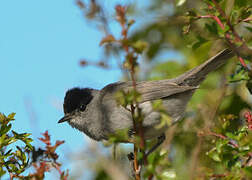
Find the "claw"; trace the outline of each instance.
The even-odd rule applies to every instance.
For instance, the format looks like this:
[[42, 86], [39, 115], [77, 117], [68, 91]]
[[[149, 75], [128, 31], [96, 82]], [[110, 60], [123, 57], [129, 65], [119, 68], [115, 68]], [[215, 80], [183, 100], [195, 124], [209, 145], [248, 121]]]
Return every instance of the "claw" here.
[[127, 156], [129, 160], [129, 161], [133, 161], [134, 159], [134, 155], [131, 151]]

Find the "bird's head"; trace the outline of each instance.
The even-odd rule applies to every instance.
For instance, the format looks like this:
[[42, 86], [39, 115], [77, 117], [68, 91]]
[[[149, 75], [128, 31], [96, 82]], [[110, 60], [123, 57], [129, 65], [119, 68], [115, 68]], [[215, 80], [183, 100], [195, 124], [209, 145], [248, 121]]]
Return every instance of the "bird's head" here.
[[64, 110], [64, 117], [59, 120], [58, 123], [66, 122], [79, 116], [80, 116], [81, 113], [85, 111], [88, 104], [92, 101], [93, 97], [92, 93], [92, 89], [86, 88], [73, 88], [69, 90], [66, 93], [64, 100], [63, 108]]

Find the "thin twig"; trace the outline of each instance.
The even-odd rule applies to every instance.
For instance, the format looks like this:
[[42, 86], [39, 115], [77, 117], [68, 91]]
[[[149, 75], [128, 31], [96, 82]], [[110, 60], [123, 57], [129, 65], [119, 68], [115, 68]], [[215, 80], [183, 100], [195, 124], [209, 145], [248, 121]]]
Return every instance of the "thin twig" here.
[[[246, 44], [243, 40], [235, 30], [232, 24], [231, 23], [229, 18], [222, 9], [216, 1], [217, 0], [213, 0], [214, 6], [215, 4], [216, 9], [226, 21], [227, 25], [231, 31], [235, 38], [237, 42], [242, 42], [242, 43], [247, 50], [248, 48]], [[230, 33], [229, 35], [227, 31], [225, 34], [225, 39], [230, 48], [231, 48], [238, 58], [243, 67], [247, 70], [250, 71], [244, 60], [241, 56], [239, 51], [237, 49], [230, 36]], [[221, 21], [217, 16], [211, 15], [206, 15], [204, 16], [199, 16], [199, 18], [210, 18], [214, 19], [221, 28], [222, 29], [224, 30], [225, 28], [224, 24]]]
[[[207, 133], [209, 135], [211, 135], [217, 137], [221, 139], [226, 140], [226, 139], [229, 140], [228, 143], [229, 144], [235, 148], [239, 148], [239, 146], [236, 142], [236, 141], [225, 136], [221, 134], [216, 133], [209, 130]], [[252, 152], [250, 152], [249, 151], [248, 156], [252, 158]]]
[[[142, 115], [141, 110], [137, 101], [137, 98], [135, 94], [133, 96], [133, 101], [131, 105], [131, 110], [130, 108], [133, 124], [133, 128], [136, 133], [140, 138], [140, 149], [143, 154], [143, 157], [144, 165], [147, 165], [147, 159], [145, 153], [145, 146], [144, 133], [142, 125], [142, 121], [141, 117]], [[123, 44], [122, 42], [122, 47], [123, 47], [126, 53], [126, 61], [127, 59], [130, 65], [129, 72], [130, 70], [130, 77], [132, 81], [132, 85], [134, 93], [137, 92], [136, 82], [135, 71], [135, 62], [136, 54], [134, 50], [130, 48], [130, 47], [127, 43]], [[127, 42], [128, 38], [128, 33], [129, 27], [126, 22], [127, 22], [125, 15], [126, 8], [120, 5], [116, 6], [117, 19], [120, 24], [122, 28], [121, 34], [123, 38], [122, 41]], [[138, 149], [137, 142], [135, 142], [134, 145], [134, 167], [135, 175], [137, 180], [140, 180], [140, 174], [141, 170], [137, 161], [137, 154], [139, 150]]]

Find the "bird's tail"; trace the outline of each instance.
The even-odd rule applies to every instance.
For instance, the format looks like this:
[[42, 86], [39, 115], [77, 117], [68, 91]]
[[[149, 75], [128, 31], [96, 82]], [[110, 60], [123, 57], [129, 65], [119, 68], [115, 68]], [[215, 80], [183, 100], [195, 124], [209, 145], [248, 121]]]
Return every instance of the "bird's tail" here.
[[209, 73], [217, 69], [222, 65], [230, 58], [234, 56], [234, 55], [233, 51], [229, 49], [226, 49], [220, 52], [216, 55], [208, 60], [204, 63], [190, 70], [174, 79], [173, 80], [176, 84], [183, 85], [194, 86], [198, 86], [205, 78], [208, 74]]

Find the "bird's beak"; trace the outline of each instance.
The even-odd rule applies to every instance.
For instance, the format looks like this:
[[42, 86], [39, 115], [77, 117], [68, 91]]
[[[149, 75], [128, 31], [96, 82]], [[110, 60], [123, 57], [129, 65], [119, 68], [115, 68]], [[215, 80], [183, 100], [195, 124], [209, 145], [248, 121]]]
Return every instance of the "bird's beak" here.
[[72, 120], [71, 119], [71, 116], [70, 115], [66, 115], [58, 121], [58, 123], [62, 123], [68, 121]]

